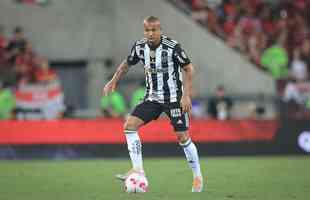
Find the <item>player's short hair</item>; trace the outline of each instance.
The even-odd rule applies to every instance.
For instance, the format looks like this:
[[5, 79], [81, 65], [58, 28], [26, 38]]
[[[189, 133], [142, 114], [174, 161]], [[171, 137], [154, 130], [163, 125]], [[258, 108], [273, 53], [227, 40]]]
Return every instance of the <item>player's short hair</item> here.
[[159, 18], [154, 16], [149, 16], [144, 19], [144, 24], [145, 22], [149, 23], [156, 22], [160, 22]]

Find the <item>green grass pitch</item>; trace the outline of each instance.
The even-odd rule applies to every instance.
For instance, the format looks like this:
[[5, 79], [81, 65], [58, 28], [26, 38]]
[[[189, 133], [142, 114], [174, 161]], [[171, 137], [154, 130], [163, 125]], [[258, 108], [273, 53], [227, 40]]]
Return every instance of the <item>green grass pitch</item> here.
[[114, 174], [126, 171], [130, 166], [129, 160], [125, 159], [75, 160], [77, 161], [48, 161], [44, 160], [34, 161], [0, 161], [0, 200], [112, 200], [125, 199], [154, 200], [209, 200], [224, 200], [228, 199], [235, 200], [287, 200], [291, 199], [302, 200], [306, 200], [310, 199], [310, 156], [297, 156], [277, 157], [273, 156], [271, 157], [221, 157], [201, 158], [201, 163], [204, 175], [208, 174], [208, 179], [207, 190], [201, 193], [191, 193], [191, 172], [188, 167], [186, 161], [182, 157], [178, 158], [145, 158], [144, 163], [149, 183], [149, 192], [142, 194], [128, 194], [123, 191], [121, 183], [114, 178]]

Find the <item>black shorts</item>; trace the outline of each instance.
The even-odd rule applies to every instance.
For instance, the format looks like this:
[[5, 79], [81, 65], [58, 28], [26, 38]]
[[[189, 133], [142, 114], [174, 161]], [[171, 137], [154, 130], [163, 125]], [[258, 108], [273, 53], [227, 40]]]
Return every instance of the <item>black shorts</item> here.
[[182, 110], [179, 102], [163, 104], [157, 102], [149, 101], [145, 101], [137, 105], [131, 114], [133, 116], [135, 116], [141, 119], [146, 123], [156, 119], [160, 116], [162, 112], [165, 112], [170, 119], [170, 122], [172, 126], [173, 126], [175, 131], [179, 132], [180, 131], [184, 131], [188, 130], [189, 126], [189, 117], [188, 113], [182, 113]]

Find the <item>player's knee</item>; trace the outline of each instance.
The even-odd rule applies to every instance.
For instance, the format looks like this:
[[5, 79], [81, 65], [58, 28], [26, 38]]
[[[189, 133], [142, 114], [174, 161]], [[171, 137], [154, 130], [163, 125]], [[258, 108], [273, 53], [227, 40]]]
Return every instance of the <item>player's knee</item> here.
[[130, 121], [126, 121], [124, 125], [124, 130], [137, 130], [137, 126], [135, 125], [136, 124]]
[[181, 134], [177, 134], [177, 139], [179, 143], [186, 143], [190, 138], [188, 134], [189, 133], [185, 133]]
[[130, 118], [128, 118], [125, 123], [124, 126], [124, 130], [132, 130], [136, 131], [138, 129], [139, 125], [139, 123], [137, 121]]

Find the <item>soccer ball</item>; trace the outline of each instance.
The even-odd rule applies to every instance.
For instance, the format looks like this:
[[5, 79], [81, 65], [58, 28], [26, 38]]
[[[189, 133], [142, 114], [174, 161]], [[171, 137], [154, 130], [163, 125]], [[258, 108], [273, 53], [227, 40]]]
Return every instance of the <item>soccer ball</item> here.
[[148, 188], [148, 183], [147, 179], [143, 174], [134, 172], [135, 173], [132, 173], [126, 178], [124, 188], [126, 192], [131, 193], [142, 193], [147, 192]]

